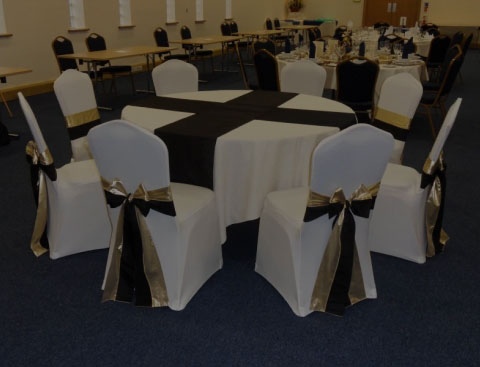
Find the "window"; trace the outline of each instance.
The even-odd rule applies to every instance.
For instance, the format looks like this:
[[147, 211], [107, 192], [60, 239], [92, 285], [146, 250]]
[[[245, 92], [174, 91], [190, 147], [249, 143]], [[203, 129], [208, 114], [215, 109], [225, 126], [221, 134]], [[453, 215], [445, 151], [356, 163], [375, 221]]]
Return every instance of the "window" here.
[[70, 29], [73, 30], [85, 29], [86, 28], [85, 24], [85, 20], [84, 5], [83, 0], [69, 0], [70, 22]]
[[166, 23], [169, 24], [176, 23], [175, 4], [175, 0], [166, 0]]
[[203, 6], [203, 0], [196, 0], [195, 5], [196, 9], [195, 20], [197, 22], [202, 22], [204, 21]]
[[0, 0], [0, 35], [6, 35], [8, 34], [6, 26], [4, 10], [3, 0]]
[[226, 0], [225, 7], [225, 19], [232, 19], [232, 0]]
[[120, 27], [128, 27], [133, 25], [132, 21], [131, 8], [130, 0], [119, 0], [119, 23]]

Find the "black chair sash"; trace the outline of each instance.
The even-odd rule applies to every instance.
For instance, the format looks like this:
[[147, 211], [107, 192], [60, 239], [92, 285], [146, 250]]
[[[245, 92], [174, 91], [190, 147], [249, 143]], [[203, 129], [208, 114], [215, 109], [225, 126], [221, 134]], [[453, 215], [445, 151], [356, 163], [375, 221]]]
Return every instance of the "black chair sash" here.
[[312, 310], [326, 312], [338, 315], [343, 315], [346, 307], [367, 298], [355, 240], [355, 221], [354, 216], [368, 218], [375, 201], [379, 187], [378, 183], [368, 188], [362, 185], [353, 193], [350, 199], [346, 200], [342, 189], [338, 189], [329, 197], [311, 191], [304, 218], [304, 222], [310, 222], [328, 213], [329, 218], [334, 218], [332, 226], [332, 232], [329, 239], [320, 265], [312, 294], [310, 306]]
[[112, 208], [121, 207], [117, 224], [117, 228], [110, 266], [107, 272], [103, 297], [103, 301], [112, 300], [132, 302], [134, 297], [136, 306], [160, 307], [168, 305], [168, 296], [162, 269], [153, 241], [144, 218], [153, 210], [172, 217], [176, 214], [170, 187], [147, 191], [141, 184], [134, 193], [128, 194], [120, 180], [109, 182], [102, 177], [102, 183], [108, 205]]

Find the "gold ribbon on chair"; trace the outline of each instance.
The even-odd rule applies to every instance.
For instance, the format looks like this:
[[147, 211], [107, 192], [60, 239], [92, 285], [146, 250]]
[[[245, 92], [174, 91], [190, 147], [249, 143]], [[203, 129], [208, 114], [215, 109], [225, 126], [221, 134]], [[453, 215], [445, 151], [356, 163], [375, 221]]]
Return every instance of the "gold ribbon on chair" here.
[[38, 152], [38, 147], [34, 141], [28, 141], [26, 148], [26, 155], [31, 167], [32, 184], [37, 205], [37, 210], [33, 233], [30, 243], [30, 248], [37, 257], [49, 251], [41, 242], [45, 232], [47, 224], [48, 212], [48, 197], [45, 176], [46, 174], [52, 181], [56, 181], [56, 170], [55, 170], [53, 158], [48, 148], [42, 153]]
[[411, 120], [409, 117], [387, 110], [377, 107], [375, 114], [375, 119], [379, 120], [386, 123], [399, 128], [408, 130], [410, 126]]
[[68, 128], [78, 127], [79, 126], [90, 122], [95, 121], [100, 119], [100, 115], [98, 109], [96, 108], [92, 108], [92, 109], [65, 116], [66, 123]]
[[446, 185], [446, 167], [442, 152], [437, 161], [433, 162], [428, 158], [423, 166], [422, 179], [422, 188], [431, 185], [427, 198], [425, 209], [425, 222], [427, 238], [427, 242], [426, 257], [432, 257], [443, 251], [449, 237], [442, 227], [444, 209]]
[[[121, 206], [117, 224], [117, 229], [111, 261], [107, 274], [102, 301], [112, 300], [131, 301], [135, 291], [136, 304], [143, 306], [159, 307], [168, 305], [168, 296], [162, 269], [151, 234], [145, 221], [150, 209], [172, 216], [176, 215], [170, 186], [163, 188], [148, 191], [141, 183], [133, 194], [128, 194], [121, 181], [117, 180], [109, 182], [102, 177], [102, 183], [108, 204], [113, 208]], [[140, 239], [135, 235], [139, 231]]]
[[331, 197], [311, 192], [307, 206], [304, 221], [311, 221], [327, 213], [330, 218], [335, 217], [332, 230], [320, 265], [312, 294], [310, 307], [313, 310], [342, 315], [346, 307], [365, 299], [366, 295], [355, 239], [355, 224], [354, 215], [368, 218], [370, 211], [373, 207], [380, 183], [376, 183], [368, 188], [362, 184], [352, 195], [350, 200], [346, 200], [342, 188], [337, 189]]

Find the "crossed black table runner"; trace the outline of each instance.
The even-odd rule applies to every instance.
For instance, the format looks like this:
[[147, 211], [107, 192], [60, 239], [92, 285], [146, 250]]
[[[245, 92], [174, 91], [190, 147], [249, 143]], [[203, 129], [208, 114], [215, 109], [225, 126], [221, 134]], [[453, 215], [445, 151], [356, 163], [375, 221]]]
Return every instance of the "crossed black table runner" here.
[[214, 102], [165, 97], [151, 97], [131, 104], [135, 106], [153, 108], [192, 113], [193, 115], [156, 129], [154, 133], [164, 141], [169, 151], [170, 177], [171, 181], [192, 184], [213, 189], [213, 177], [215, 146], [217, 138], [242, 125], [254, 120], [263, 120], [311, 125], [331, 126], [343, 129], [356, 123], [355, 114], [325, 111], [318, 111], [281, 108], [277, 108], [298, 94], [292, 93], [265, 91], [253, 91], [226, 102]]

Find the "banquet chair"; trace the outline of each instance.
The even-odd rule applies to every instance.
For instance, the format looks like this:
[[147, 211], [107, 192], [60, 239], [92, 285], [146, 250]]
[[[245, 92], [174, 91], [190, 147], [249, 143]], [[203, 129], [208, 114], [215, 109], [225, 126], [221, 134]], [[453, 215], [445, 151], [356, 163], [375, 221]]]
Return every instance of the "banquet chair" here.
[[393, 137], [388, 133], [367, 124], [356, 124], [322, 140], [315, 149], [312, 157], [310, 187], [302, 187], [272, 192], [267, 195], [260, 219], [255, 270], [267, 280], [282, 296], [296, 315], [305, 316], [314, 311], [324, 311], [341, 316], [347, 306], [367, 298], [376, 298], [377, 294], [369, 249], [367, 244], [370, 211], [373, 207], [374, 198], [393, 147]]
[[[114, 229], [107, 260], [103, 289], [103, 301], [114, 300], [129, 302], [135, 301], [135, 305], [154, 307], [167, 306], [174, 310], [182, 310], [201, 287], [222, 265], [222, 260], [219, 223], [213, 191], [202, 187], [170, 182], [168, 150], [163, 141], [152, 133], [127, 121], [112, 120], [89, 131], [88, 140], [101, 175], [105, 198]], [[132, 145], [136, 149], [126, 149]]]
[[[161, 27], [157, 27], [154, 31], [153, 35], [157, 46], [160, 47], [170, 47], [170, 44], [168, 39], [168, 35], [166, 31], [166, 30]], [[189, 61], [190, 57], [189, 55], [185, 54], [172, 54], [171, 51], [166, 51], [159, 54], [159, 56], [164, 60], [177, 59], [185, 61]]]
[[257, 78], [258, 84], [258, 88], [262, 90], [279, 91], [280, 89], [280, 83], [279, 78], [278, 65], [276, 57], [266, 49], [261, 49], [255, 53], [253, 57]]
[[336, 99], [352, 108], [356, 112], [360, 122], [365, 121], [371, 121], [374, 107], [374, 95], [375, 87], [379, 71], [379, 65], [375, 62], [362, 57], [353, 57], [339, 63], [336, 68], [337, 82]]
[[[211, 70], [214, 71], [213, 56], [213, 50], [204, 50], [202, 45], [181, 44], [183, 49], [184, 49], [186, 54], [189, 55], [191, 61], [198, 60], [202, 60], [205, 64], [205, 58], [209, 58], [211, 62]], [[191, 32], [189, 28], [185, 25], [180, 28], [180, 33], [182, 40], [187, 40], [192, 38]]]
[[[31, 178], [37, 205], [37, 211], [31, 243], [31, 248], [35, 255], [39, 256], [48, 251], [51, 259], [57, 259], [62, 257], [87, 251], [107, 248], [111, 234], [111, 226], [104, 200], [99, 173], [95, 162], [91, 159], [78, 162], [71, 162], [59, 168], [55, 167], [53, 158], [47, 146], [35, 116], [29, 104], [20, 91], [18, 97], [20, 105], [26, 119], [34, 140], [27, 143], [27, 157], [30, 163]], [[45, 233], [48, 244], [44, 241]]]
[[389, 163], [382, 179], [370, 225], [369, 247], [372, 251], [400, 258], [418, 263], [424, 263], [427, 257], [431, 257], [442, 250], [448, 238], [442, 228], [443, 210], [445, 195], [445, 166], [442, 156], [442, 150], [446, 140], [455, 121], [462, 99], [458, 98], [451, 106], [425, 163], [421, 174], [411, 167]]
[[462, 45], [464, 38], [464, 33], [461, 31], [457, 31], [452, 35], [451, 40], [449, 47], [450, 48], [456, 45]]
[[439, 78], [439, 82], [427, 82], [423, 83], [424, 91], [421, 99], [420, 104], [425, 111], [430, 125], [433, 137], [436, 138], [436, 130], [432, 115], [432, 109], [437, 107], [440, 111], [443, 118], [446, 114], [445, 103], [456, 79], [464, 60], [460, 45], [456, 45], [448, 50], [447, 54], [440, 70]]
[[332, 20], [328, 20], [319, 25], [319, 29], [320, 29], [322, 34], [324, 38], [331, 37], [333, 37], [335, 33], [335, 31], [337, 27], [337, 22]]
[[[233, 58], [236, 52], [236, 48], [235, 43], [237, 42], [222, 42], [222, 56], [223, 58], [227, 57], [227, 59], [229, 58]], [[231, 24], [229, 22], [225, 21], [221, 23], [220, 27], [222, 36], [232, 36]]]
[[191, 92], [198, 91], [199, 77], [197, 68], [193, 65], [184, 61], [176, 59], [170, 59], [155, 67], [152, 71], [152, 79], [156, 95], [159, 96], [167, 94], [185, 92]]
[[68, 59], [57, 57], [62, 55], [74, 53], [74, 49], [71, 40], [65, 37], [61, 36], [57, 36], [52, 42], [52, 47], [60, 72], [70, 69], [74, 69], [78, 70], [79, 68], [76, 59]]
[[[238, 25], [235, 20], [231, 20], [229, 24], [230, 26], [231, 35], [238, 35], [239, 31]], [[248, 50], [250, 43], [249, 41], [244, 39], [245, 40], [240, 40], [236, 42], [237, 46], [240, 50], [243, 49]]]
[[430, 45], [429, 52], [425, 61], [426, 66], [429, 73], [429, 80], [437, 80], [440, 68], [444, 60], [450, 44], [451, 40], [449, 36], [445, 35], [440, 35], [432, 38]]
[[276, 55], [276, 48], [275, 44], [271, 39], [267, 38], [259, 38], [253, 43], [253, 47], [254, 53], [258, 52], [259, 50], [264, 49], [268, 51], [273, 55]]
[[89, 129], [101, 123], [101, 120], [91, 79], [85, 74], [76, 70], [70, 69], [64, 71], [54, 82], [53, 86], [55, 94], [65, 120], [72, 149], [72, 160], [79, 161], [92, 158], [88, 147], [86, 136]]
[[299, 60], [292, 63], [288, 63], [281, 71], [281, 75], [280, 79], [281, 83], [281, 91], [287, 92], [307, 94], [311, 95], [322, 96], [326, 79], [326, 71], [324, 67], [309, 60]]
[[411, 123], [419, 104], [423, 91], [422, 84], [414, 77], [409, 73], [405, 72], [389, 76], [382, 85], [376, 108], [374, 114], [373, 125], [391, 133], [395, 139], [394, 149], [390, 158], [390, 162], [400, 164], [402, 163], [403, 152], [406, 139], [409, 132]]
[[[96, 73], [100, 72], [101, 77], [103, 81], [105, 75], [109, 75], [111, 79], [111, 89], [117, 93], [116, 78], [120, 75], [129, 75], [133, 94], [135, 92], [135, 87], [133, 74], [131, 65], [112, 65], [109, 60], [101, 61], [94, 61], [93, 63]], [[85, 40], [88, 51], [103, 51], [107, 49], [106, 42], [103, 36], [96, 33], [90, 33]]]

